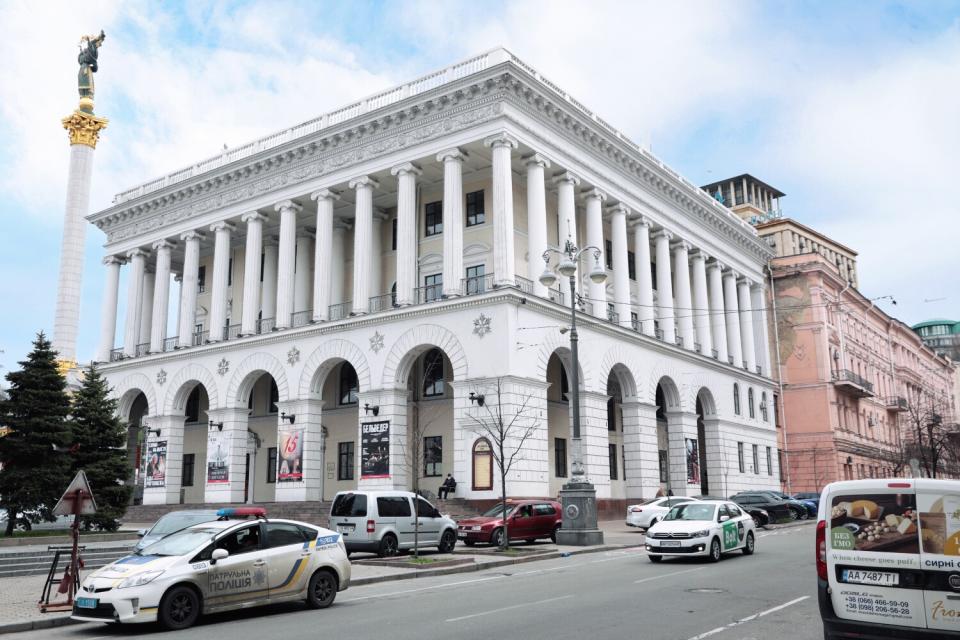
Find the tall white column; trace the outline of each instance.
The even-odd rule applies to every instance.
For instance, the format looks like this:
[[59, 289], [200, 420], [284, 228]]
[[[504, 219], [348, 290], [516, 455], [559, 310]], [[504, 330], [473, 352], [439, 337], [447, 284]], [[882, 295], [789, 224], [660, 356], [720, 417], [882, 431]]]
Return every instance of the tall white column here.
[[[174, 329], [178, 331], [180, 324], [180, 320], [182, 317], [182, 311], [183, 281], [182, 274], [174, 272], [173, 278], [176, 285], [176, 294], [171, 293], [171, 296], [175, 296], [175, 300], [177, 301], [177, 307], [175, 316]], [[179, 338], [173, 348], [179, 348]]]
[[639, 309], [638, 317], [640, 322], [640, 329], [643, 334], [650, 336], [654, 335], [654, 304], [650, 249], [650, 221], [642, 215], [636, 222], [634, 229], [634, 238]]
[[631, 327], [630, 306], [630, 288], [627, 244], [628, 240], [626, 222], [630, 210], [622, 204], [617, 204], [609, 207], [613, 267], [614, 273], [614, 296], [615, 310], [619, 317], [619, 326]]
[[141, 310], [139, 314], [140, 322], [137, 341], [138, 344], [148, 344], [150, 341], [153, 310], [153, 303], [155, 284], [155, 275], [153, 267], [147, 262], [144, 269], [141, 299]]
[[196, 231], [188, 231], [179, 236], [184, 243], [184, 263], [181, 287], [180, 312], [178, 325], [178, 346], [182, 348], [192, 346], [192, 338], [195, 328], [198, 291], [199, 267], [199, 245], [204, 235]]
[[728, 353], [728, 360], [736, 367], [742, 367], [743, 357], [741, 339], [737, 284], [738, 275], [735, 271], [729, 270], [723, 273], [724, 302]]
[[263, 267], [263, 277], [261, 291], [261, 308], [260, 315], [261, 319], [269, 319], [275, 322], [276, 318], [276, 313], [279, 254], [279, 240], [277, 236], [265, 236], [263, 245], [264, 260]]
[[[600, 266], [605, 269], [606, 261], [606, 250], [603, 234], [603, 221], [602, 204], [607, 198], [606, 194], [597, 189], [591, 189], [584, 194], [586, 207], [587, 246], [596, 247], [600, 252]], [[605, 319], [607, 314], [606, 282], [596, 283], [590, 280], [587, 286], [588, 295], [590, 299], [590, 308], [596, 317]], [[593, 268], [593, 253], [583, 258], [581, 268], [588, 271]], [[614, 271], [615, 301], [617, 292], [616, 288], [617, 266], [614, 255]], [[611, 234], [615, 243], [615, 232], [611, 223]], [[624, 260], [626, 260], [626, 248], [624, 244]], [[582, 278], [582, 272], [578, 275]]]
[[351, 226], [343, 220], [335, 219], [334, 224], [331, 273], [331, 304], [336, 305], [346, 302], [344, 292], [346, 281], [345, 266], [344, 266], [346, 251], [346, 232]]
[[771, 373], [770, 360], [770, 350], [769, 333], [767, 319], [767, 303], [765, 293], [765, 285], [756, 283], [751, 289], [751, 299], [754, 322], [757, 363], [761, 368], [763, 375], [770, 377]]
[[257, 323], [260, 303], [261, 275], [261, 259], [263, 244], [263, 223], [268, 217], [256, 211], [243, 215], [241, 219], [246, 225], [246, 235], [241, 322], [240, 335], [253, 335], [257, 333]]
[[504, 132], [484, 139], [484, 144], [492, 149], [492, 188], [494, 260], [494, 285], [515, 285], [515, 270], [514, 223], [511, 153], [518, 145], [518, 141]]
[[310, 198], [317, 202], [316, 239], [314, 262], [314, 291], [313, 322], [319, 322], [328, 320], [328, 313], [331, 302], [331, 263], [333, 251], [333, 241], [334, 219], [333, 211], [335, 201], [341, 197], [330, 189], [323, 189], [311, 194]]
[[105, 363], [110, 361], [110, 354], [113, 349], [116, 330], [120, 267], [125, 261], [119, 256], [107, 256], [102, 260], [105, 267], [105, 277], [104, 293], [102, 305], [100, 339], [96, 357], [97, 362]]
[[227, 305], [227, 292], [229, 276], [230, 252], [230, 236], [235, 227], [234, 225], [225, 221], [220, 221], [211, 225], [210, 230], [215, 233], [214, 248], [214, 255], [209, 334], [209, 341], [214, 342], [221, 341], [226, 337], [225, 332]]
[[710, 357], [713, 347], [711, 336], [708, 292], [707, 288], [706, 261], [708, 257], [702, 250], [694, 250], [690, 255], [692, 267], [693, 317], [697, 341], [700, 345], [700, 353]]
[[366, 314], [369, 310], [369, 301], [371, 289], [371, 250], [373, 219], [373, 189], [380, 185], [370, 176], [362, 176], [349, 181], [349, 187], [355, 190], [356, 196], [354, 230], [353, 290], [352, 313], [357, 315]]
[[677, 321], [684, 348], [694, 351], [694, 331], [693, 324], [689, 261], [690, 244], [680, 240], [674, 247], [674, 271], [676, 282], [675, 316]]
[[726, 319], [722, 276], [725, 266], [718, 261], [714, 260], [708, 266], [708, 290], [710, 313], [710, 320], [711, 330], [714, 347], [717, 351], [717, 359], [722, 362], [728, 362], [728, 346], [726, 328]]
[[383, 290], [382, 283], [382, 231], [383, 221], [387, 219], [387, 215], [380, 210], [375, 208], [373, 212], [371, 234], [371, 247], [370, 252], [371, 258], [370, 287], [371, 295], [375, 297], [387, 293]]
[[409, 162], [391, 168], [391, 174], [396, 176], [398, 184], [397, 210], [396, 293], [396, 305], [407, 306], [414, 303], [414, 291], [417, 286], [417, 242], [416, 179], [422, 172], [421, 168]]
[[740, 317], [740, 327], [743, 358], [749, 371], [756, 372], [756, 356], [752, 306], [750, 289], [751, 283], [745, 277], [738, 280], [738, 298]]
[[147, 252], [141, 249], [135, 249], [128, 252], [127, 257], [131, 265], [130, 273], [128, 275], [128, 288], [126, 304], [126, 315], [124, 341], [124, 356], [133, 357], [136, 352], [136, 347], [140, 325], [140, 314], [142, 310], [143, 287], [143, 277]]
[[294, 305], [296, 232], [296, 218], [301, 206], [289, 200], [275, 204], [275, 210], [280, 213], [280, 231], [278, 261], [276, 313], [275, 328], [284, 329], [291, 327]]
[[314, 258], [314, 239], [308, 229], [296, 238], [296, 244], [294, 300], [294, 312], [298, 313], [312, 309], [312, 301], [311, 297], [312, 285], [310, 269]]
[[440, 152], [436, 157], [438, 162], [443, 163], [443, 173], [444, 177], [442, 210], [443, 220], [443, 257], [442, 290], [444, 297], [459, 296], [461, 292], [460, 281], [464, 277], [463, 260], [463, 236], [464, 220], [463, 216], [464, 198], [462, 183], [462, 164], [468, 155], [457, 147]]
[[[558, 245], [562, 249], [568, 239], [576, 245], [578, 239], [575, 204], [575, 188], [580, 182], [579, 177], [569, 172], [565, 172], [553, 178], [553, 183], [557, 186], [558, 196]], [[559, 288], [564, 297], [563, 303], [569, 306], [571, 298], [570, 288], [567, 278], [560, 278], [558, 282]]]
[[675, 343], [675, 324], [670, 257], [670, 242], [673, 236], [665, 230], [660, 230], [654, 234], [656, 254], [657, 284], [658, 302], [657, 306], [658, 316], [658, 324], [663, 340], [670, 343]]
[[174, 244], [166, 240], [155, 242], [152, 246], [156, 254], [156, 272], [154, 285], [150, 342], [150, 353], [163, 352], [166, 335], [169, 306], [169, 298], [171, 267], [171, 250]]
[[527, 170], [528, 265], [527, 278], [533, 282], [533, 291], [536, 296], [547, 297], [547, 288], [539, 282], [539, 278], [545, 267], [542, 257], [547, 248], [547, 224], [544, 170], [550, 167], [550, 162], [540, 154], [534, 154], [524, 159]]

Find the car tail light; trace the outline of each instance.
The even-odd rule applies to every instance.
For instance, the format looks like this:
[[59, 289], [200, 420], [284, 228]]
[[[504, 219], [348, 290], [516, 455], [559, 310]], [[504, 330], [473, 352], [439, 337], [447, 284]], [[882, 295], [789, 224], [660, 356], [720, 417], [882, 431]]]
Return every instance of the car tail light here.
[[826, 549], [826, 520], [820, 520], [817, 525], [816, 532], [816, 565], [818, 577], [822, 580], [827, 581], [828, 577]]
[[376, 524], [375, 520], [368, 520], [366, 525], [366, 529], [367, 533], [374, 533]]
[[633, 507], [629, 510], [634, 513], [638, 513], [642, 512], [642, 508], [637, 507]]

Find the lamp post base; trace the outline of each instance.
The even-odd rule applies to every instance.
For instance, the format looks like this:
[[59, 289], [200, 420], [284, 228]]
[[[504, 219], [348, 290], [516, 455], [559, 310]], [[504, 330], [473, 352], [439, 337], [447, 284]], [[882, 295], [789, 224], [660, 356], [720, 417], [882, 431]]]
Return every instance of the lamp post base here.
[[597, 525], [596, 490], [591, 483], [584, 481], [573, 481], [564, 485], [560, 492], [560, 499], [563, 510], [562, 528], [557, 532], [557, 545], [588, 546], [603, 544], [603, 533], [599, 529]]

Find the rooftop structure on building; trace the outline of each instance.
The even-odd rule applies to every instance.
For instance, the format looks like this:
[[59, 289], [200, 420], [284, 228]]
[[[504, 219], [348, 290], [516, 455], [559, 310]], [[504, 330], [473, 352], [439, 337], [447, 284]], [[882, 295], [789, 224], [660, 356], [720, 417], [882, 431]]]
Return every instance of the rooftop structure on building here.
[[[107, 235], [105, 297], [98, 355], [133, 435], [167, 456], [166, 476], [145, 482], [143, 500], [149, 503], [317, 501], [345, 489], [409, 488], [415, 472], [425, 488], [452, 472], [458, 497], [482, 502], [499, 495], [489, 443], [474, 428], [486, 411], [476, 399], [532, 408], [536, 427], [506, 488], [511, 495], [553, 497], [569, 476], [570, 440], [568, 320], [572, 301], [568, 283], [549, 289], [539, 281], [545, 251], [571, 240], [586, 251], [580, 273], [606, 268], [607, 283], [579, 280], [580, 392], [585, 468], [606, 513], [619, 515], [626, 501], [653, 496], [662, 489], [683, 495], [775, 487], [778, 479], [763, 271], [773, 252], [750, 225], [511, 53], [496, 49], [118, 194], [112, 206], [87, 218]], [[119, 346], [114, 346], [121, 269], [127, 271], [126, 313]], [[415, 433], [425, 438], [423, 459], [411, 462], [404, 456]], [[752, 464], [737, 463], [738, 446], [752, 453]], [[165, 320], [175, 306], [175, 327]]]
[[717, 201], [726, 206], [742, 219], [752, 224], [757, 224], [764, 221], [779, 218], [781, 214], [780, 199], [786, 194], [749, 174], [741, 175], [712, 183], [701, 187], [706, 192]]
[[912, 328], [930, 348], [939, 353], [945, 354], [955, 362], [960, 363], [960, 321], [944, 319], [932, 319], [913, 325]]
[[780, 217], [757, 222], [756, 227], [758, 235], [769, 243], [777, 257], [799, 256], [806, 254], [816, 254], [821, 256], [836, 272], [841, 279], [855, 287], [859, 286], [857, 267], [857, 252], [825, 235], [791, 218]]

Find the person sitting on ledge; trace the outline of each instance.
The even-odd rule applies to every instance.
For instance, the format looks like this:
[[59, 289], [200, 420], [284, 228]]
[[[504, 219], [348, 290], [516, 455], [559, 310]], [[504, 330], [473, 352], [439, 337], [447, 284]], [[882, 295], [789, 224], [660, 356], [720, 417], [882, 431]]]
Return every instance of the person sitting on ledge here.
[[456, 484], [455, 480], [451, 474], [447, 474], [446, 478], [443, 482], [438, 491], [438, 499], [442, 500], [447, 498], [450, 492], [455, 490]]

